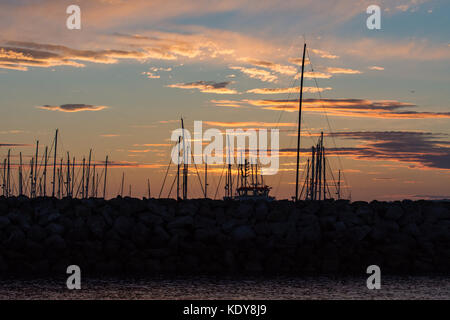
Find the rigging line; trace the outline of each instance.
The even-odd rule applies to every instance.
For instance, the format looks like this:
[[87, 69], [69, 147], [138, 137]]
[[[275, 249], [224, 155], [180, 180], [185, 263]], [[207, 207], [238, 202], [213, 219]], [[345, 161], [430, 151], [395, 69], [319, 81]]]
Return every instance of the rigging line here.
[[[317, 92], [321, 101], [322, 108], [323, 108], [328, 126], [331, 134], [333, 133], [333, 131], [327, 114], [326, 109], [323, 103], [323, 99], [319, 88], [318, 83], [313, 66], [309, 53], [309, 51], [307, 48], [307, 53], [310, 65], [314, 80], [317, 90]], [[337, 155], [340, 167], [343, 169], [342, 163], [339, 154]], [[333, 135], [331, 135], [334, 147], [337, 149], [337, 146]], [[344, 174], [343, 175], [344, 185], [347, 186], [347, 180]]]
[[307, 183], [308, 183], [307, 179], [307, 175], [304, 174], [306, 173], [308, 169], [307, 167], [307, 163], [305, 163], [304, 169], [300, 180], [303, 180], [303, 176], [304, 178], [305, 183], [304, 181], [300, 194], [299, 199], [301, 199], [303, 194], [303, 192]]
[[225, 163], [222, 169], [221, 175], [220, 176], [219, 181], [217, 185], [216, 191], [214, 196], [214, 200], [215, 200], [218, 192], [218, 190], [220, 186], [222, 178], [226, 165]]
[[177, 179], [177, 175], [174, 175], [174, 179], [168, 194], [168, 198], [170, 198], [174, 185]]
[[[198, 169], [196, 165], [195, 161], [193, 161], [195, 169], [196, 169], [196, 173], [202, 190], [203, 195], [204, 194], [204, 190], [202, 182], [199, 174]], [[192, 152], [191, 154], [190, 149], [188, 146], [188, 151], [192, 159]]]
[[[329, 170], [329, 171], [331, 174], [334, 185], [336, 189], [336, 194], [338, 190], [338, 186], [337, 186], [335, 178], [332, 170], [331, 165], [327, 157], [326, 159], [326, 164], [328, 164]], [[331, 194], [330, 192], [329, 194]]]
[[172, 163], [172, 158], [170, 155], [170, 161], [166, 171], [165, 175], [161, 188], [158, 198], [160, 198], [163, 191], [163, 190], [166, 180], [170, 167]]

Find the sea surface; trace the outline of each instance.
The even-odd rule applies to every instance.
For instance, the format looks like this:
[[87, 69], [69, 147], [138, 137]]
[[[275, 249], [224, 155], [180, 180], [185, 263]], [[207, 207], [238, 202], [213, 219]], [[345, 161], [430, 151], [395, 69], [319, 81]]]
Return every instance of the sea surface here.
[[276, 300], [281, 299], [394, 299], [450, 299], [450, 277], [436, 276], [416, 277], [401, 277], [387, 276], [381, 278], [381, 290], [369, 290], [366, 285], [366, 277], [311, 277], [293, 278], [289, 277], [269, 278], [225, 278], [203, 277], [177, 278], [173, 279], [163, 278], [134, 278], [120, 279], [114, 278], [92, 279], [82, 279], [82, 290], [67, 290], [65, 279], [53, 280], [44, 279], [26, 280], [0, 280], [0, 299], [130, 299], [156, 299], [160, 300], [185, 299], [199, 300], [208, 299], [272, 299]]

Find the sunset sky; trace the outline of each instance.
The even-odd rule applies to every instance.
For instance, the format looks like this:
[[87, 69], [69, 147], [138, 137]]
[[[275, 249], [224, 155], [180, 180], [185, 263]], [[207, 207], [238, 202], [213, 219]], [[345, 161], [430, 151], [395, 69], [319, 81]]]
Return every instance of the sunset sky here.
[[[0, 0], [0, 158], [2, 162], [10, 148], [15, 165], [21, 151], [27, 164], [34, 154], [36, 140], [40, 141], [41, 152], [45, 145], [51, 146], [56, 127], [60, 130], [59, 159], [66, 156], [68, 151], [80, 161], [92, 147], [96, 162], [101, 162], [107, 154], [112, 163], [109, 178], [108, 198], [117, 195], [123, 171], [127, 189], [131, 183], [133, 196], [141, 197], [147, 193], [147, 177], [151, 182], [153, 197], [158, 195], [172, 148], [171, 132], [180, 126], [179, 119], [183, 116], [187, 128], [192, 129], [194, 120], [204, 120], [204, 128], [280, 128], [280, 172], [266, 179], [277, 199], [290, 198], [295, 190], [295, 159], [299, 74], [304, 40], [309, 48], [305, 68], [303, 128], [301, 147], [308, 151], [323, 130], [334, 177], [340, 168], [344, 173], [346, 193], [354, 200], [381, 200], [450, 198], [450, 2], [446, 0], [324, 1], [166, 0], [70, 0]], [[371, 3], [381, 6], [381, 30], [368, 30], [366, 9]], [[81, 30], [68, 30], [66, 8], [73, 3], [81, 7]], [[214, 196], [222, 169], [221, 165], [210, 168], [210, 197]], [[189, 196], [202, 196], [196, 174], [192, 171]], [[175, 171], [173, 166], [163, 196], [167, 196]], [[302, 168], [310, 153], [304, 151], [301, 155]], [[217, 197], [223, 197], [223, 179]]]

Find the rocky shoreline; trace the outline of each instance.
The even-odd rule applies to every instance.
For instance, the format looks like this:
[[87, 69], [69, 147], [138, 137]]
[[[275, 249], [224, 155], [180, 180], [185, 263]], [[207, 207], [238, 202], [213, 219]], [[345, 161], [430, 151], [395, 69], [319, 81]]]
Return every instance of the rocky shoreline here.
[[214, 275], [253, 274], [297, 275], [314, 274], [364, 274], [368, 265], [379, 265], [382, 272], [393, 274], [450, 274], [450, 203], [429, 201], [363, 202], [334, 201], [308, 202], [275, 201], [270, 203], [203, 200], [190, 200], [177, 202], [173, 200], [118, 198], [109, 200], [97, 199], [10, 198], [0, 197], [0, 276], [25, 275], [64, 275], [68, 265], [79, 265], [84, 275], [113, 275], [210, 274]]

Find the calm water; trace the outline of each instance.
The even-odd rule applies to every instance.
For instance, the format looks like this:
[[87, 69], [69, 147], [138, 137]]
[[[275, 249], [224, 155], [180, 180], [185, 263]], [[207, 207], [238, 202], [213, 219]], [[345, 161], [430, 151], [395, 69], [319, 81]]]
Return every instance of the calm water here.
[[65, 279], [50, 281], [46, 279], [36, 280], [0, 280], [0, 299], [195, 299], [341, 299], [450, 299], [450, 277], [383, 277], [381, 290], [368, 290], [366, 286], [366, 279], [353, 277], [337, 278], [326, 277], [253, 279], [222, 279], [201, 277], [200, 278], [164, 279], [82, 279], [82, 289], [77, 291], [66, 290]]

